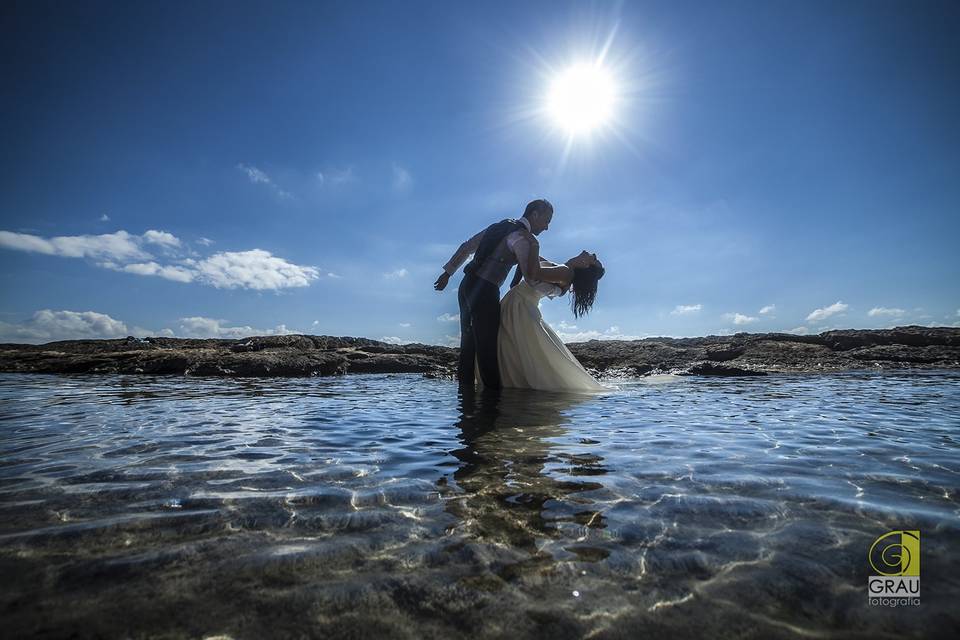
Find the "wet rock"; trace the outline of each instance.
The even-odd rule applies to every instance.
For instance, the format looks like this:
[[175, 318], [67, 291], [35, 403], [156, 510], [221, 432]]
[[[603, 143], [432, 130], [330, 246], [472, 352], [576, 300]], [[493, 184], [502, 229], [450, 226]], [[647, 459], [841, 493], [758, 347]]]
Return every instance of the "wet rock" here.
[[890, 329], [876, 330], [837, 330], [825, 332], [818, 336], [820, 343], [836, 350], [848, 350], [860, 347], [879, 345], [897, 345], [917, 347], [936, 346], [947, 346], [960, 347], [960, 330], [948, 327], [932, 327], [907, 326]]
[[706, 359], [717, 362], [722, 362], [732, 360], [744, 354], [744, 350], [741, 346], [732, 344], [723, 344], [719, 345], [712, 345], [707, 347], [705, 355]]

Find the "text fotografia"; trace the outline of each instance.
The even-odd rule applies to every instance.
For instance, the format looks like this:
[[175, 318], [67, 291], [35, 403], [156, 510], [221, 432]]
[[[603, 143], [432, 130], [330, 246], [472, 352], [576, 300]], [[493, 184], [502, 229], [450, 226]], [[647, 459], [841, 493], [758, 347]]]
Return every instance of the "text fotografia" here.
[[890, 531], [878, 537], [871, 546], [867, 557], [876, 575], [868, 577], [868, 600], [870, 605], [895, 607], [902, 606], [920, 606], [920, 530], [915, 530]]

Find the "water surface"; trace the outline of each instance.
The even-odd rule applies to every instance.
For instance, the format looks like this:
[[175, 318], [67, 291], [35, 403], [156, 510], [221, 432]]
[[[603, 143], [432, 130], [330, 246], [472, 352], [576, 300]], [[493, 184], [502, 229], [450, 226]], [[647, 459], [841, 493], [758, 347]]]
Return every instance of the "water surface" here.
[[[408, 638], [491, 637], [609, 638], [694, 636], [775, 638], [812, 637], [949, 637], [959, 626], [956, 601], [960, 593], [960, 373], [910, 372], [725, 379], [694, 378], [621, 383], [618, 391], [597, 397], [508, 391], [497, 401], [458, 396], [453, 383], [406, 374], [298, 380], [242, 380], [169, 377], [0, 375], [0, 607], [5, 633], [18, 637], [203, 637]], [[922, 605], [892, 610], [867, 603], [868, 550], [875, 537], [896, 528], [922, 530]]]

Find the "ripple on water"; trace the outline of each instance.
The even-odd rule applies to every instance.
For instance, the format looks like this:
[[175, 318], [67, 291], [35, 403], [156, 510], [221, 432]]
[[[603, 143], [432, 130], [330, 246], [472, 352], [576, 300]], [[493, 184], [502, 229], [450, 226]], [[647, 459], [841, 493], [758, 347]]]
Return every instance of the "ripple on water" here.
[[[599, 396], [505, 392], [498, 401], [458, 397], [450, 382], [398, 375], [299, 380], [233, 380], [122, 376], [0, 376], [0, 609], [17, 635], [49, 635], [49, 629], [75, 629], [82, 636], [201, 635], [338, 637], [344, 629], [375, 636], [631, 635], [646, 628], [684, 636], [705, 628], [747, 631], [764, 637], [827, 636], [855, 629], [865, 637], [933, 634], [954, 624], [960, 560], [947, 546], [960, 529], [958, 431], [960, 375], [950, 372], [767, 377], [747, 380], [664, 377], [618, 383], [619, 391]], [[865, 551], [878, 534], [897, 528], [922, 529], [925, 589], [921, 615], [867, 607]]]

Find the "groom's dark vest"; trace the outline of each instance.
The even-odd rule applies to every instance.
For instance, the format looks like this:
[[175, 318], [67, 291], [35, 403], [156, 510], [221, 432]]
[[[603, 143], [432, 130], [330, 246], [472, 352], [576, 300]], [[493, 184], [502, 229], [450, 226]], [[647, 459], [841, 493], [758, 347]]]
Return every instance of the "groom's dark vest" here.
[[517, 258], [507, 245], [506, 239], [509, 234], [515, 231], [526, 228], [522, 222], [516, 220], [508, 219], [491, 225], [484, 231], [479, 245], [472, 260], [464, 269], [464, 274], [472, 274], [498, 286], [502, 285], [513, 266], [517, 264]]

